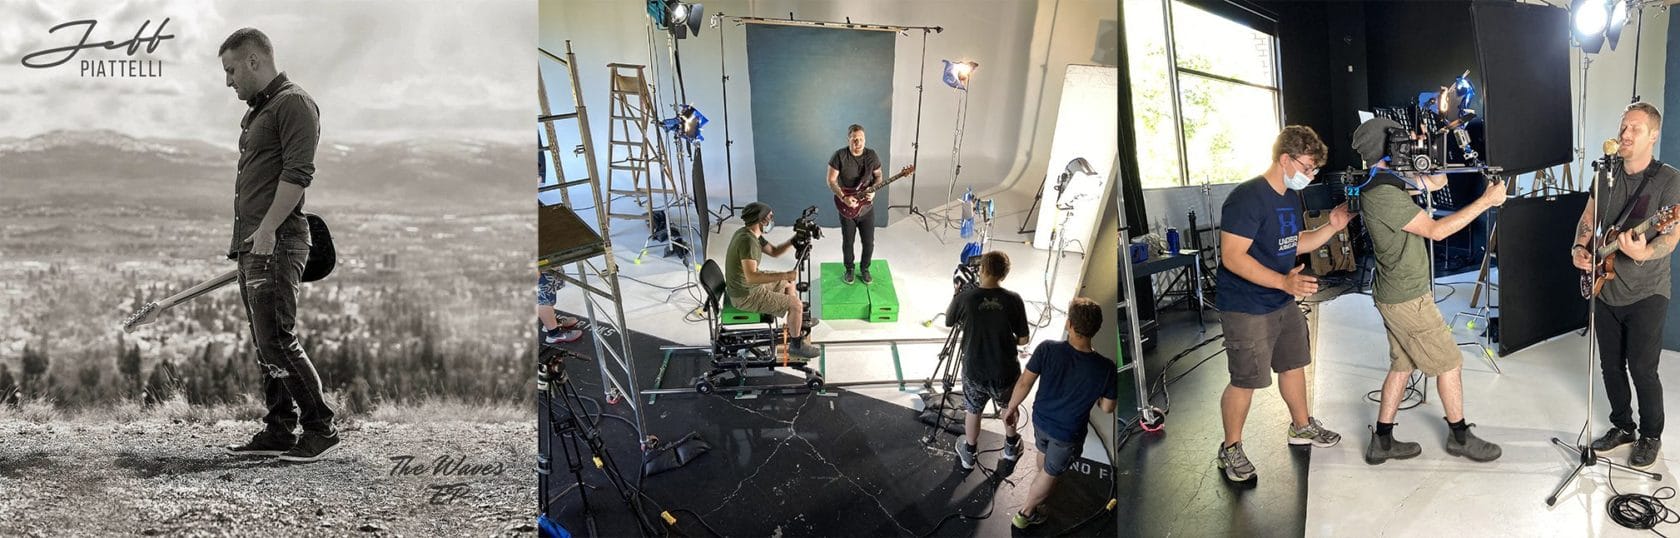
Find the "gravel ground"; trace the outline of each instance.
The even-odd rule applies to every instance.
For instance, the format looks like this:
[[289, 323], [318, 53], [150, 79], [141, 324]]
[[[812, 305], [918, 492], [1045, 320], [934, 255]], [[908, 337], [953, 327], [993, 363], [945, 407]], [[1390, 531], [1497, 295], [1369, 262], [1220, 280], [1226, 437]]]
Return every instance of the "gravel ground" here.
[[255, 422], [234, 421], [200, 424], [155, 420], [133, 422], [44, 424], [0, 419], [0, 536], [496, 536], [533, 534], [535, 506], [535, 431], [531, 423], [361, 423], [341, 429], [344, 443], [319, 463], [285, 463], [271, 458], [238, 458], [224, 454], [220, 446], [244, 440], [259, 427]]

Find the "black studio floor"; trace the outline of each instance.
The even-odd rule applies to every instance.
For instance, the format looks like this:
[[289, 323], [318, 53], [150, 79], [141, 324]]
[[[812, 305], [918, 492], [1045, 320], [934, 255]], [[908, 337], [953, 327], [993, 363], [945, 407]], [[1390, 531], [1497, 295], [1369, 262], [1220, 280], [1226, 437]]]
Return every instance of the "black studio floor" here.
[[[723, 536], [944, 536], [1053, 536], [1096, 514], [1109, 497], [1112, 473], [1108, 467], [1092, 465], [1093, 474], [1066, 473], [1048, 503], [1049, 522], [1029, 532], [1013, 530], [1009, 517], [1022, 502], [1037, 471], [1031, 449], [1017, 465], [999, 467], [1001, 452], [981, 454], [980, 463], [999, 472], [995, 480], [978, 470], [963, 472], [949, 447], [955, 437], [944, 433], [931, 448], [920, 441], [929, 429], [906, 408], [869, 395], [841, 389], [828, 394], [768, 395], [739, 400], [724, 395], [664, 394], [644, 408], [647, 432], [669, 441], [697, 431], [713, 450], [680, 468], [646, 478], [641, 488], [664, 510], [691, 509]], [[586, 468], [590, 504], [596, 509], [596, 533], [601, 536], [637, 536], [637, 529], [630, 513], [602, 473]], [[557, 451], [551, 481], [551, 512], [574, 535], [588, 536], [574, 477]], [[600, 427], [607, 449], [632, 481], [637, 461], [634, 435], [624, 421], [603, 420]], [[649, 384], [658, 370], [661, 339], [633, 334], [632, 344], [641, 382]], [[568, 367], [572, 383], [581, 394], [600, 399], [600, 375], [594, 364], [571, 361]], [[667, 387], [685, 386], [700, 367], [699, 359], [672, 359], [663, 384]], [[1070, 534], [1074, 536], [1114, 536], [1118, 532], [1112, 511]], [[710, 536], [685, 513], [679, 513], [679, 532], [691, 536]], [[991, 517], [976, 521], [954, 518], [935, 529], [949, 514], [982, 515], [995, 504]], [[981, 437], [981, 449], [1000, 447], [1001, 435], [986, 433]], [[623, 403], [606, 408], [608, 413], [629, 416]], [[592, 350], [586, 339], [566, 347], [583, 352]]]
[[[1245, 452], [1257, 468], [1257, 481], [1242, 485], [1228, 483], [1214, 463], [1223, 435], [1218, 400], [1230, 377], [1223, 354], [1206, 362], [1169, 387], [1171, 402], [1164, 430], [1153, 433], [1142, 432], [1132, 435], [1119, 452], [1120, 505], [1118, 513], [1121, 536], [1303, 536], [1305, 529], [1307, 476], [1310, 450], [1287, 446], [1288, 412], [1275, 386], [1255, 393], [1244, 436]], [[1180, 309], [1160, 313], [1161, 327], [1156, 348], [1145, 353], [1146, 376], [1152, 381], [1173, 355], [1221, 333], [1216, 312], [1206, 312], [1206, 333], [1199, 332], [1195, 313]], [[1168, 376], [1176, 376], [1222, 348], [1217, 341], [1189, 354], [1171, 368]], [[1124, 413], [1137, 407], [1130, 375], [1122, 376], [1121, 407]], [[1326, 425], [1348, 438], [1359, 439], [1361, 425]], [[1308, 380], [1309, 401], [1314, 387], [1309, 369]]]

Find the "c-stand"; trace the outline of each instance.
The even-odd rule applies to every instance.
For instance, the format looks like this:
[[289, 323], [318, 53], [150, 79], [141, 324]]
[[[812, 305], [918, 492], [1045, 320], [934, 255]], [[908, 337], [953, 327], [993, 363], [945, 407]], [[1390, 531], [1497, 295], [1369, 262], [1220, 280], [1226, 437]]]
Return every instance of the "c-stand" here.
[[[588, 492], [593, 487], [585, 482], [582, 474], [583, 448], [579, 446], [580, 439], [590, 452], [595, 467], [603, 472], [634, 516], [642, 537], [659, 534], [659, 528], [647, 519], [636, 489], [627, 483], [601, 440], [599, 432], [585, 414], [581, 415], [582, 399], [569, 381], [564, 362], [568, 358], [585, 358], [572, 352], [550, 347], [542, 347], [539, 356], [537, 383], [537, 402], [539, 414], [548, 418], [548, 428], [538, 436], [538, 490], [539, 512], [542, 518], [557, 521], [548, 509], [552, 503], [575, 487], [580, 495], [589, 536], [598, 536], [594, 509], [590, 503]], [[561, 444], [569, 471], [574, 475], [575, 485], [550, 499], [548, 479], [552, 471], [553, 449], [557, 437], [565, 437], [567, 442]], [[559, 409], [554, 403], [559, 395]]]

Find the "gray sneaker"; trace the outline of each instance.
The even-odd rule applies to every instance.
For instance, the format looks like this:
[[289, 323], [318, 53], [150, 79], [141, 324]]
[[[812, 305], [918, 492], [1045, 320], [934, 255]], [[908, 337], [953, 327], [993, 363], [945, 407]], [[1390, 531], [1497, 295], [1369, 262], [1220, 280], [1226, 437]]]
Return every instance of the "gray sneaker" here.
[[1371, 432], [1371, 439], [1364, 456], [1365, 461], [1371, 465], [1377, 465], [1385, 462], [1390, 459], [1407, 459], [1421, 455], [1421, 444], [1414, 442], [1407, 442], [1394, 439], [1392, 435], [1386, 436], [1379, 436], [1372, 427]]
[[1253, 480], [1256, 476], [1255, 468], [1243, 451], [1240, 441], [1230, 446], [1221, 448], [1218, 457], [1218, 467], [1223, 470], [1227, 480], [1234, 482], [1243, 482]]
[[1488, 442], [1477, 437], [1467, 428], [1464, 432], [1464, 442], [1459, 442], [1454, 434], [1449, 430], [1445, 449], [1448, 454], [1467, 458], [1479, 462], [1488, 462], [1499, 458], [1502, 454], [1502, 448], [1498, 445]]
[[963, 436], [956, 437], [954, 449], [959, 457], [959, 463], [964, 470], [971, 470], [976, 466], [977, 452], [969, 451], [966, 447], [966, 440]]
[[1010, 461], [1016, 461], [1021, 456], [1023, 440], [1017, 436], [1013, 444], [1009, 443], [1007, 438], [1003, 450], [1003, 459]]
[[1325, 429], [1316, 418], [1309, 417], [1309, 422], [1305, 427], [1298, 429], [1291, 425], [1288, 431], [1288, 444], [1293, 445], [1311, 445], [1318, 448], [1328, 448], [1337, 444], [1341, 438], [1341, 434]]

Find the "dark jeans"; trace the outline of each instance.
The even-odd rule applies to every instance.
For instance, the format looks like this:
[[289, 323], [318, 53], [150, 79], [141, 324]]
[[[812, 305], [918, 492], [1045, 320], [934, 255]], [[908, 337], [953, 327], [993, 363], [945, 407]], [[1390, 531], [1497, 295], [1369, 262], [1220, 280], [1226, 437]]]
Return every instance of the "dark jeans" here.
[[847, 219], [842, 216], [840, 218], [843, 242], [843, 258], [844, 266], [848, 269], [854, 269], [854, 238], [861, 235], [862, 243], [862, 270], [867, 270], [871, 262], [874, 243], [874, 235], [873, 208], [854, 219]]
[[272, 255], [240, 254], [237, 259], [241, 294], [259, 361], [264, 370], [264, 394], [267, 410], [264, 421], [270, 432], [289, 437], [299, 424], [306, 433], [333, 434], [333, 412], [325, 401], [319, 376], [302, 347], [294, 330], [297, 305], [298, 286], [309, 252], [308, 237], [281, 232]]
[[1663, 395], [1658, 370], [1662, 339], [1662, 329], [1669, 299], [1654, 295], [1627, 306], [1617, 307], [1598, 303], [1596, 327], [1606, 393], [1611, 406], [1610, 422], [1625, 431], [1635, 431], [1629, 383], [1631, 377], [1633, 389], [1637, 391], [1639, 416], [1638, 433], [1644, 437], [1660, 438], [1664, 425]]

